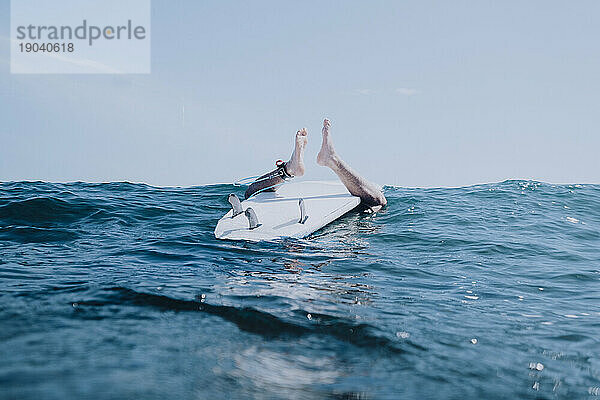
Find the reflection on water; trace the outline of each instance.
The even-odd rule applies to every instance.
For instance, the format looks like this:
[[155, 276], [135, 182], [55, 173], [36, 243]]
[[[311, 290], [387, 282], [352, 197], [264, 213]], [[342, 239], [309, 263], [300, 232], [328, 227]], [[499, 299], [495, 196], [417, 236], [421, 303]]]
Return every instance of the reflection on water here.
[[[354, 304], [359, 301], [365, 302], [369, 301], [371, 296], [376, 293], [371, 286], [356, 281], [361, 277], [352, 275], [331, 275], [323, 273], [314, 268], [298, 268], [291, 271], [285, 268], [283, 273], [277, 273], [253, 271], [237, 271], [223, 282], [222, 291], [215, 287], [218, 292], [233, 296], [259, 297], [263, 296], [278, 297], [290, 301], [311, 302], [322, 300], [329, 302]], [[297, 261], [296, 264], [306, 265]]]
[[239, 377], [251, 380], [256, 385], [268, 389], [274, 384], [280, 388], [300, 389], [310, 385], [321, 384], [331, 384], [343, 374], [336, 365], [336, 357], [310, 357], [300, 354], [287, 354], [253, 346], [234, 357], [238, 371], [236, 371]]

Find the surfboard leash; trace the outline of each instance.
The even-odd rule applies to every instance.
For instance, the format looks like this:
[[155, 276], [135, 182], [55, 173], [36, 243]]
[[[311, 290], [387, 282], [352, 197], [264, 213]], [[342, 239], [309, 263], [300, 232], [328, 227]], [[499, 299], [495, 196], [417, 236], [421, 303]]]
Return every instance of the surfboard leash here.
[[260, 175], [251, 176], [239, 179], [232, 184], [235, 186], [249, 186], [254, 183], [272, 179], [276, 177], [279, 177], [285, 181], [283, 182], [266, 187], [259, 190], [254, 193], [247, 198], [249, 199], [260, 193], [276, 188], [286, 183], [287, 180], [293, 178], [294, 176], [288, 173], [285, 168], [286, 163], [280, 159], [275, 162], [277, 169], [271, 173], [264, 175], [261, 179]]

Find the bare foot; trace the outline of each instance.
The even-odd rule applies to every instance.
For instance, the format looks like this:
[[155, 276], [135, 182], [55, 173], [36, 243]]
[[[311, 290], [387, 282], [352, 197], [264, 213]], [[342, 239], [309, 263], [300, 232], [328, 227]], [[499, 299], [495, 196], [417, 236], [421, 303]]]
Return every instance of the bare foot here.
[[331, 125], [330, 121], [326, 118], [323, 123], [322, 134], [322, 146], [317, 156], [317, 164], [324, 166], [330, 166], [336, 160], [337, 156], [332, 141], [330, 137], [329, 129]]
[[307, 143], [307, 136], [308, 134], [306, 128], [303, 128], [296, 133], [294, 150], [290, 159], [286, 164], [285, 168], [288, 173], [293, 176], [300, 176], [304, 175], [305, 170], [303, 157], [305, 148]]

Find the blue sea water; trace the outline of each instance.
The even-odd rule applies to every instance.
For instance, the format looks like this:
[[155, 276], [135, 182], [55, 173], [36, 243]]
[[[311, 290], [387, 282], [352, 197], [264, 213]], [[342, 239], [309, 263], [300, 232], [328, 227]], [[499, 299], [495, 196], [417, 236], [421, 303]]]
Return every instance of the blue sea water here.
[[385, 187], [388, 207], [374, 215], [351, 213], [304, 240], [257, 243], [217, 241], [212, 234], [216, 221], [228, 210], [227, 195], [241, 190], [228, 184], [185, 188], [158, 188], [142, 184], [14, 182], [0, 184], [0, 399], [160, 399], [171, 398], [230, 399], [390, 399], [597, 398], [600, 393], [600, 185], [557, 185], [528, 181], [507, 181], [452, 189], [416, 189]]

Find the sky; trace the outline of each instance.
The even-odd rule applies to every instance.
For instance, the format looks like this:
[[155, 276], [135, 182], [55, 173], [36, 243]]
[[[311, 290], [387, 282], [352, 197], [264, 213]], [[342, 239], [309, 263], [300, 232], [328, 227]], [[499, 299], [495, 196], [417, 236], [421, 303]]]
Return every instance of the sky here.
[[10, 74], [10, 1], [0, 0], [0, 181], [34, 180], [53, 181], [130, 181], [162, 186], [185, 186], [229, 182], [272, 169], [275, 159], [289, 159], [295, 132], [304, 126], [310, 132], [306, 155], [306, 179], [335, 179], [335, 174], [314, 162], [320, 146], [320, 128], [324, 116], [332, 120], [332, 137], [339, 155], [360, 173], [375, 183], [413, 187], [458, 186], [514, 179], [531, 179], [555, 183], [600, 183], [600, 75], [600, 1], [302, 1], [183, 1], [151, 0], [151, 74], [28, 75]]

